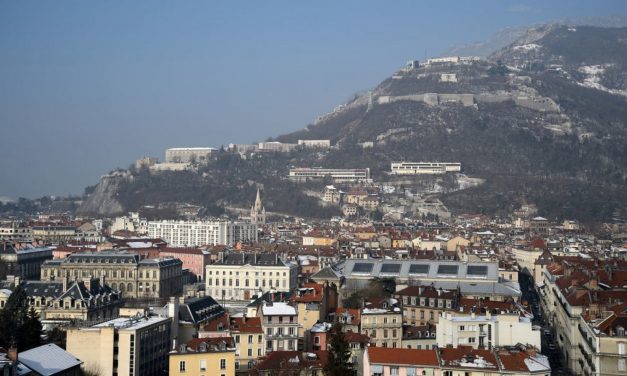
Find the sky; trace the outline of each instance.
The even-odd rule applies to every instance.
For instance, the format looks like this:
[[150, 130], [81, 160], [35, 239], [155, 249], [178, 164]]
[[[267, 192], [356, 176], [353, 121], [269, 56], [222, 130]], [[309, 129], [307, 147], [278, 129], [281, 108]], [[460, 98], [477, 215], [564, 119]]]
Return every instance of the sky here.
[[357, 92], [374, 87], [409, 60], [438, 55], [451, 46], [480, 41], [505, 28], [542, 23], [560, 19], [627, 14], [627, 2], [599, 0], [511, 1], [506, 0], [438, 1], [336, 1], [154, 1], [56, 1], [0, 0], [0, 197], [40, 197], [44, 195], [82, 194], [84, 187], [96, 184], [100, 176], [118, 167], [124, 168], [146, 154], [163, 160], [166, 147], [227, 145], [231, 143], [249, 143], [301, 129]]

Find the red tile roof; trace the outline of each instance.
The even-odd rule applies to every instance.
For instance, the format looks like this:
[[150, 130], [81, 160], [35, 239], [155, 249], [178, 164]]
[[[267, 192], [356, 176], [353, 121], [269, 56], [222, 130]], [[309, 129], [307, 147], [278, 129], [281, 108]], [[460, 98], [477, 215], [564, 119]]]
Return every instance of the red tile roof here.
[[368, 358], [371, 364], [411, 365], [430, 366], [437, 367], [439, 364], [436, 350], [407, 349], [395, 348], [373, 347], [368, 347], [367, 352]]

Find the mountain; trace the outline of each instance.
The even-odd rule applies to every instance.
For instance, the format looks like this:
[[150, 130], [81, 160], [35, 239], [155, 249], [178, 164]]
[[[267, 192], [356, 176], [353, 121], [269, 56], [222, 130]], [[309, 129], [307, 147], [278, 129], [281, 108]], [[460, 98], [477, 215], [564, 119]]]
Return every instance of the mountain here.
[[[115, 197], [124, 209], [166, 200], [241, 206], [251, 205], [256, 186], [264, 186], [271, 210], [299, 215], [323, 217], [331, 213], [330, 208], [323, 208], [305, 191], [322, 187], [299, 185], [285, 181], [288, 166], [370, 167], [375, 180], [390, 182], [394, 179], [386, 174], [392, 160], [461, 162], [464, 174], [482, 179], [484, 184], [464, 189], [447, 189], [436, 195], [453, 211], [505, 215], [522, 202], [534, 202], [545, 216], [593, 221], [619, 218], [627, 214], [627, 126], [626, 86], [627, 29], [580, 26], [548, 25], [528, 29], [512, 43], [490, 55], [487, 59], [465, 58], [436, 59], [400, 69], [368, 93], [359, 95], [300, 131], [276, 137], [279, 142], [294, 142], [299, 139], [330, 139], [334, 147], [328, 152], [297, 151], [285, 154], [260, 155], [244, 160], [233, 154], [221, 153], [198, 173], [174, 173], [169, 177], [135, 173], [116, 189], [87, 197], [81, 211], [100, 213], [106, 197]], [[420, 177], [413, 182], [420, 186]]]

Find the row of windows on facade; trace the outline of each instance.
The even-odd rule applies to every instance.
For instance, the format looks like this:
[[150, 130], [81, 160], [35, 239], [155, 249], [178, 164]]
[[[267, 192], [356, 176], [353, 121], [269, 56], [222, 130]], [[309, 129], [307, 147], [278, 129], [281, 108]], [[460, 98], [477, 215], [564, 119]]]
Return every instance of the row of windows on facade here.
[[[220, 275], [220, 271], [216, 271], [215, 273], [216, 277]], [[212, 275], [213, 274], [212, 270], [208, 270], [208, 275]], [[282, 276], [285, 277], [287, 276], [287, 272], [282, 272]], [[239, 276], [239, 271], [236, 271], [234, 275]], [[226, 271], [222, 271], [222, 276], [226, 275]], [[270, 270], [269, 275], [269, 276], [273, 276], [273, 272], [271, 271]], [[233, 275], [233, 271], [229, 271], [229, 275]], [[249, 272], [245, 272], [245, 276], [249, 276]], [[259, 272], [255, 272], [255, 276], [259, 276]], [[266, 276], [266, 272], [262, 272], [262, 276]], [[276, 276], [280, 276], [280, 272], [276, 272]]]
[[[383, 339], [389, 338], [398, 338], [398, 333], [397, 329], [392, 329], [392, 335], [393, 336], [389, 337], [389, 333], [388, 329], [383, 329]], [[364, 330], [364, 334], [370, 336], [370, 338], [377, 338], [377, 332], [376, 328], [371, 330]]]
[[[76, 277], [81, 276], [84, 278], [91, 276], [103, 276], [113, 278], [133, 278], [133, 271], [117, 270], [79, 270], [75, 269], [70, 271], [66, 270], [64, 274], [68, 276], [72, 275]], [[166, 268], [158, 275], [156, 270], [152, 270], [152, 278], [151, 275], [151, 271], [140, 271], [138, 273], [138, 278], [141, 279], [145, 278], [154, 279], [161, 277], [165, 278], [178, 275], [177, 268]], [[58, 269], [54, 270], [50, 270], [44, 269], [44, 277], [53, 276], [61, 276], [62, 271]]]
[[[203, 359], [199, 361], [199, 370], [202, 371], [206, 371], [207, 369], [207, 361]], [[183, 372], [187, 371], [187, 366], [186, 361], [180, 361], [179, 364], [179, 372]], [[226, 359], [220, 359], [220, 369], [225, 369], [227, 368], [226, 363]]]
[[[416, 370], [416, 368], [410, 367], [406, 367], [405, 369], [404, 367], [405, 374], [409, 376], [415, 376], [417, 375]], [[392, 376], [399, 376], [400, 374], [400, 367], [389, 367], [390, 371], [389, 375]], [[382, 372], [373, 372], [372, 375], [375, 376], [382, 376], [385, 374]], [[452, 376], [452, 371], [445, 371], [443, 376]], [[427, 373], [424, 369], [421, 373], [421, 375], [427, 375]], [[451, 372], [449, 373], [447, 375], [447, 372]]]
[[[263, 279], [262, 282], [262, 288], [267, 286], [272, 287], [280, 287], [281, 285], [279, 279], [275, 280], [275, 284], [273, 285], [271, 280], [267, 280]], [[244, 279], [244, 287], [250, 287], [249, 279]], [[240, 287], [240, 280], [235, 278], [235, 287]], [[282, 284], [282, 288], [287, 288], [287, 281], [283, 279]], [[207, 284], [212, 287], [212, 281], [214, 281], [211, 278], [207, 279]], [[215, 281], [215, 286], [220, 286], [220, 279], [216, 278]], [[222, 279], [222, 286], [227, 286], [227, 279]], [[233, 280], [228, 278], [228, 286], [233, 286]], [[255, 281], [255, 287], [259, 287], [259, 281], [257, 278]]]
[[[369, 317], [365, 315], [364, 314], [363, 323], [368, 324], [377, 324], [378, 320], [376, 316]], [[382, 323], [385, 324], [391, 323], [394, 324], [398, 323], [398, 318], [396, 317], [392, 317], [391, 320], [387, 317], [383, 317], [383, 319]]]
[[[407, 310], [406, 310], [404, 314], [404, 317], [410, 317], [413, 319], [417, 318], [416, 317], [416, 310], [411, 310], [411, 316]], [[425, 312], [424, 310], [420, 310], [419, 313], [419, 318], [420, 320], [424, 320], [425, 318]], [[429, 320], [434, 320], [434, 318], [435, 316], [433, 311], [429, 311]]]
[[[419, 303], [420, 306], [424, 306], [435, 307], [437, 300], [437, 306], [440, 308], [444, 308], [444, 304], [449, 309], [452, 307], [451, 300], [434, 299], [424, 298], [420, 298]], [[408, 297], [403, 297], [403, 305], [410, 305], [410, 301]], [[414, 296], [411, 299], [411, 305], [417, 305], [417, 300]]]

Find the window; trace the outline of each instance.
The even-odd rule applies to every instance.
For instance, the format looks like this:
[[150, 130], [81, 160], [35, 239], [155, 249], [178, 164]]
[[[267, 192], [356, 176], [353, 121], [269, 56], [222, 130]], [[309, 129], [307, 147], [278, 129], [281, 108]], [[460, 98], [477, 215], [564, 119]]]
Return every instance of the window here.
[[239, 370], [239, 363], [237, 360], [235, 363], [235, 369], [238, 370]]
[[399, 367], [390, 367], [390, 375], [393, 376], [398, 376], [399, 374]]
[[206, 371], [207, 367], [207, 365], [206, 360], [202, 359], [199, 363], [200, 363], [200, 371]]
[[186, 368], [186, 362], [184, 361], [180, 361], [179, 364], [179, 371], [181, 372], [185, 372]]
[[625, 355], [626, 344], [624, 343], [618, 343], [618, 354], [621, 355]]
[[250, 347], [248, 350], [248, 356], [251, 357], [252, 357], [253, 353], [252, 349]]
[[251, 344], [253, 343], [253, 335], [249, 335], [248, 338], [248, 343]]
[[621, 371], [625, 371], [627, 369], [626, 364], [626, 360], [624, 359], [619, 359], [618, 362], [618, 370]]
[[235, 336], [235, 341], [236, 343], [240, 343], [240, 336], [238, 335]]
[[464, 331], [465, 330], [465, 326], [461, 325], [460, 327], [459, 325], [459, 331]]
[[470, 337], [469, 339], [468, 337], [468, 342], [471, 343], [475, 343], [475, 339], [474, 337]]
[[220, 369], [226, 369], [226, 359], [221, 359], [220, 362]]

